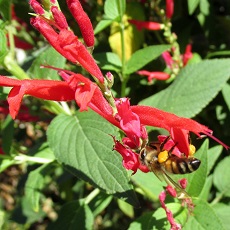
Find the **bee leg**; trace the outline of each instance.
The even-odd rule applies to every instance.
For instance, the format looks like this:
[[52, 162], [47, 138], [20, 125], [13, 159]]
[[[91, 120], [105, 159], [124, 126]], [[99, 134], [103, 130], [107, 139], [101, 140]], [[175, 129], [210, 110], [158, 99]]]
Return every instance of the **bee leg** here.
[[170, 138], [170, 136], [168, 136], [160, 145], [160, 151], [163, 151], [164, 146]]

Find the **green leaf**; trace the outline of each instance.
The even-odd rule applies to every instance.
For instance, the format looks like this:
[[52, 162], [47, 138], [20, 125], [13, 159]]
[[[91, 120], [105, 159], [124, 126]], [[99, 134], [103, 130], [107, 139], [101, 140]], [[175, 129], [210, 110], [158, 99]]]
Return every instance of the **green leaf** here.
[[10, 153], [10, 151], [11, 147], [14, 134], [14, 122], [10, 115], [8, 115], [6, 119], [4, 121], [2, 125], [2, 147], [4, 152], [8, 154]]
[[229, 168], [230, 162], [230, 157], [225, 157], [217, 166], [213, 174], [213, 182], [215, 186], [221, 193], [224, 196], [230, 197], [230, 185], [229, 181], [230, 175], [230, 166]]
[[198, 229], [201, 230], [222, 230], [226, 229], [224, 228], [220, 219], [217, 215], [212, 207], [206, 202], [202, 200], [198, 199], [199, 200], [194, 200], [195, 205], [195, 209], [194, 210], [193, 215], [190, 216], [187, 223], [185, 225], [183, 229], [184, 230]]
[[97, 34], [112, 24], [113, 20], [103, 20], [99, 21], [99, 22], [94, 30], [94, 31], [95, 36]]
[[147, 64], [155, 59], [159, 56], [165, 51], [171, 47], [168, 45], [152, 45], [154, 46], [149, 46], [145, 48], [139, 50], [134, 53], [126, 64], [125, 67], [125, 74], [130, 74], [138, 70], [143, 67]]
[[[139, 218], [132, 222], [128, 229], [129, 230], [141, 230], [146, 229], [151, 230], [149, 229], [158, 230], [166, 230], [170, 229], [170, 226], [166, 218], [166, 214], [164, 209], [160, 208], [158, 208], [155, 213], [151, 212], [146, 213]], [[176, 218], [176, 222], [185, 223], [187, 216], [186, 212], [181, 206], [181, 204], [175, 203], [168, 203], [170, 204], [166, 204], [167, 208], [171, 210], [173, 214]]]
[[10, 21], [11, 19], [11, 2], [13, 1], [9, 0], [8, 1], [2, 0], [0, 0], [0, 10], [1, 14], [4, 18], [6, 20]]
[[16, 160], [12, 159], [0, 159], [0, 173], [1, 173], [9, 167], [15, 164], [16, 164]]
[[117, 129], [95, 113], [91, 111], [87, 112], [78, 112], [75, 116], [59, 115], [53, 120], [48, 130], [48, 139], [50, 146], [54, 153], [58, 161], [64, 165], [69, 170], [78, 177], [90, 183], [96, 187], [125, 200], [127, 202], [137, 207], [137, 201], [131, 185], [126, 171], [122, 165], [122, 160], [120, 155], [116, 152], [112, 150], [114, 144], [111, 135], [115, 136], [118, 134]]
[[200, 199], [208, 201], [210, 194], [211, 189], [213, 184], [213, 175], [211, 175], [213, 174], [209, 175], [206, 179], [204, 186], [199, 196]]
[[207, 154], [208, 158], [208, 174], [209, 174], [216, 162], [218, 158], [222, 152], [223, 148], [221, 145], [220, 145], [213, 147], [209, 149]]
[[119, 73], [122, 66], [122, 65], [121, 61], [118, 55], [114, 53], [108, 52], [104, 53], [99, 53], [94, 55], [94, 57], [98, 63], [101, 69], [108, 70], [112, 71], [113, 70]]
[[39, 202], [41, 194], [41, 190], [45, 185], [45, 177], [49, 172], [51, 169], [51, 168], [50, 164], [45, 164], [30, 172], [28, 178], [26, 182], [25, 189], [25, 195], [28, 201], [35, 212], [38, 212], [39, 210]]
[[200, 2], [200, 0], [187, 0], [188, 7], [189, 15], [192, 15], [198, 6]]
[[226, 83], [223, 88], [222, 91], [223, 96], [226, 103], [228, 107], [228, 108], [230, 112], [230, 85]]
[[108, 195], [102, 192], [100, 192], [91, 202], [90, 200], [89, 206], [91, 210], [92, 211], [94, 216], [96, 216], [102, 212], [110, 203], [111, 202], [113, 197], [110, 195]]
[[8, 52], [7, 44], [6, 33], [5, 35], [4, 31], [0, 30], [0, 42], [1, 40], [0, 45], [0, 64], [3, 64], [5, 56], [6, 56]]
[[44, 50], [38, 56], [33, 62], [29, 70], [28, 71], [32, 78], [39, 79], [43, 79], [60, 80], [60, 78], [56, 71], [52, 69], [46, 68], [42, 68], [39, 66], [44, 65], [48, 65], [54, 67], [60, 68], [64, 68], [65, 62], [66, 62], [65, 58], [61, 55], [52, 47], [49, 47]]
[[159, 194], [164, 190], [163, 187], [164, 186], [163, 182], [160, 181], [155, 174], [151, 172], [147, 173], [144, 173], [140, 171], [137, 171], [131, 178], [135, 185], [136, 184], [145, 194], [145, 195], [154, 201], [157, 201], [158, 199]]
[[121, 211], [126, 215], [131, 218], [135, 217], [134, 216], [134, 210], [133, 206], [132, 206], [129, 204], [120, 199], [117, 200], [118, 204], [118, 205]]
[[119, 17], [121, 19], [123, 15], [125, 12], [126, 2], [123, 0], [107, 0], [105, 1], [104, 10], [105, 14], [108, 19], [112, 19], [113, 20]]
[[207, 16], [210, 14], [210, 2], [209, 4], [208, 0], [203, 0], [201, 1], [200, 2], [200, 9], [201, 13]]
[[228, 80], [230, 76], [230, 59], [220, 59], [218, 60], [209, 60], [203, 61], [199, 63], [188, 65], [184, 68], [181, 71], [173, 83], [166, 89], [152, 96], [141, 101], [140, 104], [153, 106], [166, 111], [175, 113], [179, 116], [188, 117], [192, 117], [199, 113], [218, 93], [222, 89], [224, 85]]
[[48, 226], [47, 230], [64, 230], [62, 229], [75, 230], [77, 229], [82, 230], [92, 230], [93, 228], [94, 218], [92, 213], [88, 205], [78, 201], [72, 201], [63, 205], [59, 213], [58, 218], [55, 222]]
[[214, 205], [213, 204], [213, 208], [217, 215], [220, 219], [222, 223], [225, 228], [225, 229], [229, 229], [229, 220], [230, 206], [222, 203], [218, 203]]

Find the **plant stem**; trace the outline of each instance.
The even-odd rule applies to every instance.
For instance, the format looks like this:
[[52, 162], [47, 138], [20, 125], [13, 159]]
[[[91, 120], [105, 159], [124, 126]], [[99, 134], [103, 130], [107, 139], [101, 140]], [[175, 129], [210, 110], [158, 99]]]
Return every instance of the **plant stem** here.
[[101, 191], [97, 188], [95, 189], [85, 198], [84, 202], [85, 204], [89, 204], [100, 192]]

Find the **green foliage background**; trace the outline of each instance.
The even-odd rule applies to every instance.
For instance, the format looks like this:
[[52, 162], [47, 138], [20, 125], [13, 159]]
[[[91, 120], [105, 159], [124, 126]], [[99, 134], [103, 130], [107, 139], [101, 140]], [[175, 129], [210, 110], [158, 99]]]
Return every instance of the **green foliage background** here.
[[[138, 172], [134, 175], [124, 169], [121, 156], [113, 150], [113, 141], [110, 135], [120, 137], [119, 131], [98, 115], [91, 111], [79, 113], [74, 103], [69, 103], [69, 108], [75, 113], [71, 115], [61, 113], [56, 104], [41, 101], [37, 99], [26, 97], [25, 102], [30, 109], [30, 113], [40, 116], [40, 122], [26, 122], [14, 121], [8, 116], [1, 116], [1, 147], [6, 154], [1, 156], [0, 169], [0, 229], [118, 229], [169, 229], [164, 210], [160, 207], [158, 196], [163, 189], [164, 184], [151, 173]], [[230, 87], [229, 83], [230, 69], [230, 30], [230, 5], [227, 1], [187, 0], [175, 1], [175, 11], [172, 21], [172, 30], [177, 36], [182, 54], [186, 44], [192, 43], [194, 56], [188, 65], [184, 67], [174, 79], [165, 82], [155, 81], [151, 84], [144, 78], [136, 74], [136, 70], [143, 69], [151, 71], [165, 71], [165, 65], [160, 56], [165, 51], [170, 48], [161, 32], [140, 31], [128, 26], [124, 28], [126, 58], [117, 51], [123, 48], [119, 39], [121, 35], [116, 29], [120, 22], [126, 25], [128, 17], [150, 21], [159, 19], [146, 4], [135, 1], [107, 0], [105, 1], [90, 1], [83, 5], [95, 28], [96, 44], [93, 54], [103, 72], [111, 71], [115, 77], [114, 92], [116, 97], [126, 96], [131, 98], [131, 104], [140, 104], [153, 106], [185, 117], [192, 118], [209, 127], [214, 131], [214, 135], [230, 146]], [[196, 157], [200, 159], [202, 163], [199, 169], [190, 175], [185, 175], [189, 182], [187, 190], [196, 205], [193, 215], [189, 215], [177, 200], [167, 198], [167, 206], [172, 210], [177, 221], [183, 225], [183, 229], [229, 229], [230, 197], [229, 179], [230, 175], [228, 152], [212, 140], [198, 140], [192, 137], [192, 141], [197, 147]], [[29, 26], [29, 6], [27, 1], [13, 1], [16, 15], [28, 23], [28, 31], [22, 31], [18, 36], [34, 45], [34, 49], [26, 52], [26, 58], [22, 64], [8, 58], [10, 53], [6, 40], [6, 31], [14, 28], [10, 12], [10, 1], [0, 0], [0, 75], [13, 75], [20, 79], [22, 72], [17, 69], [18, 65], [31, 79], [60, 79], [54, 70], [40, 69], [40, 65], [47, 64], [81, 73], [88, 77], [88, 74], [78, 66], [72, 66], [66, 62], [64, 58], [49, 46], [35, 30]], [[59, 1], [61, 7], [76, 34], [80, 34], [68, 11], [64, 1]], [[0, 88], [1, 105], [6, 100], [9, 89]], [[150, 135], [155, 139], [162, 130], [150, 128]], [[162, 0], [160, 6], [164, 9], [166, 2]]]

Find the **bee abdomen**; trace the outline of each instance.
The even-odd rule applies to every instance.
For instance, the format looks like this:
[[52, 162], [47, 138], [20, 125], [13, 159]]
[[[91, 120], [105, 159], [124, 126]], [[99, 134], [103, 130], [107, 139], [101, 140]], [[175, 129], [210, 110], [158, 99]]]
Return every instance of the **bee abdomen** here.
[[191, 173], [195, 171], [199, 168], [201, 161], [195, 158], [190, 159], [188, 158], [184, 159], [180, 158], [175, 158], [177, 159], [168, 159], [165, 163], [165, 169], [169, 172], [175, 174], [184, 174]]

